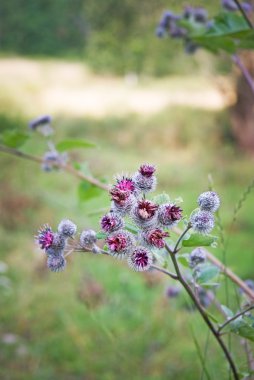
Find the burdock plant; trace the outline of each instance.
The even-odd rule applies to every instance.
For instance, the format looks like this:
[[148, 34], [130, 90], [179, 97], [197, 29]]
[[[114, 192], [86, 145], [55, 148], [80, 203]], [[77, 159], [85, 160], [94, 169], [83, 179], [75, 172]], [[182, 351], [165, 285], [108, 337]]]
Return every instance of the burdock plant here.
[[[143, 164], [134, 175], [122, 176], [116, 176], [116, 183], [108, 190], [111, 203], [108, 212], [100, 218], [100, 231], [86, 230], [82, 231], [78, 238], [74, 238], [77, 228], [73, 222], [67, 219], [61, 220], [55, 233], [48, 224], [38, 231], [37, 241], [40, 248], [44, 250], [47, 257], [47, 267], [54, 272], [62, 272], [66, 267], [66, 256], [74, 252], [90, 252], [94, 254], [101, 254], [125, 261], [131, 269], [138, 272], [149, 271], [158, 271], [165, 274], [182, 285], [219, 345], [223, 352], [235, 379], [240, 378], [232, 355], [222, 337], [226, 330], [226, 325], [239, 334], [234, 324], [240, 319], [245, 320], [247, 312], [251, 310], [254, 298], [249, 299], [245, 309], [234, 315], [228, 316], [223, 324], [214, 323], [207, 309], [214, 302], [225, 317], [225, 308], [221, 307], [215, 299], [212, 282], [216, 280], [216, 287], [220, 277], [227, 269], [217, 264], [217, 266], [210, 263], [211, 257], [201, 246], [215, 243], [216, 237], [209, 235], [215, 226], [215, 218], [214, 213], [218, 211], [220, 204], [220, 199], [217, 193], [213, 191], [207, 191], [199, 195], [197, 199], [198, 209], [194, 209], [190, 216], [184, 215], [183, 209], [174, 201], [164, 194], [160, 196], [153, 196], [157, 181], [155, 174], [155, 166], [148, 164]], [[180, 252], [187, 247], [197, 247], [189, 254]], [[183, 258], [190, 269], [182, 271]], [[180, 232], [178, 226], [180, 222], [185, 228]], [[177, 232], [177, 239], [172, 238]]]

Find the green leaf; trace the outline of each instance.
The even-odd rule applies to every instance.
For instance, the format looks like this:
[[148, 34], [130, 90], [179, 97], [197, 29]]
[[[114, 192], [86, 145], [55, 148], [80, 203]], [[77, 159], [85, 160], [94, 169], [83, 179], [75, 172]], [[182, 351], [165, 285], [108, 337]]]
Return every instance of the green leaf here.
[[230, 327], [230, 331], [245, 338], [249, 340], [254, 341], [254, 318], [252, 317], [246, 316], [242, 317], [242, 316], [233, 321], [228, 325]]
[[182, 246], [187, 247], [194, 247], [207, 246], [211, 246], [215, 241], [216, 243], [217, 238], [216, 236], [208, 235], [203, 235], [194, 233], [190, 235], [188, 239], [184, 239], [182, 242]]
[[182, 265], [185, 267], [189, 268], [189, 256], [191, 256], [187, 253], [185, 254], [177, 255], [177, 261]]
[[29, 136], [29, 135], [22, 132], [17, 131], [13, 130], [15, 131], [5, 131], [2, 135], [1, 139], [3, 144], [9, 147], [14, 148], [18, 148], [20, 147], [28, 140]]
[[78, 187], [78, 195], [79, 199], [81, 202], [90, 200], [101, 195], [103, 190], [93, 185], [86, 181], [81, 181]]
[[86, 140], [74, 139], [65, 139], [67, 140], [63, 140], [56, 145], [57, 150], [61, 152], [73, 149], [82, 148], [94, 148], [96, 145], [93, 143]]
[[198, 267], [198, 269], [196, 272], [196, 281], [200, 284], [206, 284], [210, 282], [212, 280], [218, 275], [220, 271], [219, 268], [213, 265], [209, 264], [205, 264], [203, 265]]
[[106, 238], [107, 236], [108, 235], [102, 232], [98, 232], [96, 235], [96, 239], [101, 240], [107, 239]]
[[226, 306], [225, 305], [221, 305], [221, 308], [226, 316], [229, 318], [232, 318], [234, 314], [233, 311]]

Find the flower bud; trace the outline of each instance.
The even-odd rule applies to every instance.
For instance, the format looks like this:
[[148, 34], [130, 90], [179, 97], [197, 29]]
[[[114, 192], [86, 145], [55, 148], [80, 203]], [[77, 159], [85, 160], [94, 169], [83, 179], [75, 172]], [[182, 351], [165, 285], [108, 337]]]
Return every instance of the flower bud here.
[[112, 207], [114, 212], [118, 213], [123, 216], [129, 213], [131, 210], [135, 201], [135, 198], [131, 192], [129, 191], [122, 190], [114, 186], [110, 191], [112, 202], [113, 200]]
[[133, 179], [133, 180], [138, 191], [145, 193], [150, 192], [155, 190], [157, 182], [157, 180], [154, 174], [156, 170], [156, 169], [154, 165], [146, 164], [142, 164], [144, 165], [141, 165], [138, 171], [134, 174]]
[[198, 199], [198, 203], [200, 207], [201, 210], [210, 211], [208, 212], [213, 212], [217, 211], [220, 205], [220, 199], [216, 192], [210, 191], [208, 191], [201, 194]]
[[59, 272], [64, 270], [66, 266], [66, 259], [62, 256], [64, 255], [49, 255], [47, 261], [47, 265], [50, 270], [54, 272]]
[[94, 230], [88, 229], [90, 230], [85, 230], [81, 233], [80, 238], [80, 246], [83, 248], [90, 248], [95, 244], [97, 240], [96, 236], [96, 232]]
[[146, 248], [142, 246], [138, 246], [133, 250], [131, 254], [128, 255], [128, 264], [133, 270], [138, 271], [144, 271], [148, 270], [151, 266], [153, 262], [153, 257], [151, 252]]
[[191, 268], [193, 268], [200, 264], [205, 262], [206, 258], [206, 255], [204, 251], [200, 248], [195, 248], [191, 253], [189, 259], [189, 263]]
[[213, 214], [207, 211], [198, 210], [191, 215], [190, 220], [191, 225], [194, 231], [195, 231], [202, 234], [209, 234], [212, 230], [214, 227], [214, 219]]
[[68, 237], [72, 237], [76, 234], [77, 228], [76, 224], [75, 224], [71, 221], [67, 219], [63, 219], [58, 226], [58, 232], [63, 235], [63, 236], [67, 238]]
[[45, 136], [48, 136], [52, 134], [53, 132], [53, 128], [52, 130], [51, 123], [52, 119], [51, 116], [47, 115], [43, 115], [33, 120], [29, 123], [29, 128], [33, 130], [37, 130]]

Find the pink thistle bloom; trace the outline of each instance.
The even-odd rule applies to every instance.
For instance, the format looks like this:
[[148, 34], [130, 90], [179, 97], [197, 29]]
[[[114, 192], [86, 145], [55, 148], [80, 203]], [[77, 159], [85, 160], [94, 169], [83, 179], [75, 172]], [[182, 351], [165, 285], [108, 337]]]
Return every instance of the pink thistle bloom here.
[[148, 164], [144, 164], [140, 166], [139, 170], [140, 174], [144, 176], [145, 177], [149, 178], [152, 177], [156, 170], [155, 166], [153, 165]]
[[51, 247], [53, 243], [54, 239], [54, 234], [50, 226], [46, 225], [45, 225], [37, 232], [39, 232], [37, 237], [36, 238], [37, 242], [41, 249], [47, 249]]
[[120, 230], [108, 236], [106, 240], [106, 243], [109, 249], [109, 253], [114, 256], [117, 256], [118, 258], [122, 258], [129, 252], [132, 247], [134, 243], [134, 239], [132, 235], [128, 232], [123, 230]]
[[116, 203], [121, 206], [124, 206], [130, 195], [131, 194], [130, 191], [123, 190], [116, 187], [114, 187], [110, 190], [111, 198], [115, 203]]
[[138, 202], [137, 211], [137, 213], [141, 219], [146, 220], [152, 218], [155, 214], [158, 208], [158, 205], [155, 204], [148, 200], [142, 200]]
[[182, 217], [182, 209], [174, 204], [164, 204], [159, 207], [158, 218], [160, 222], [163, 226], [172, 226], [176, 224]]
[[113, 212], [109, 212], [109, 213], [103, 216], [101, 220], [101, 227], [104, 232], [109, 233], [113, 232], [122, 228], [124, 225], [123, 219], [120, 216]]
[[153, 262], [153, 257], [151, 252], [147, 249], [144, 247], [140, 246], [135, 248], [133, 252], [128, 256], [128, 263], [131, 268], [136, 271], [144, 271], [148, 270], [151, 266]]
[[143, 234], [143, 237], [146, 243], [159, 249], [161, 249], [165, 247], [165, 243], [164, 238], [169, 236], [169, 232], [165, 232], [161, 229], [157, 228], [155, 228]]
[[117, 189], [125, 191], [134, 192], [135, 188], [135, 185], [132, 179], [124, 176], [122, 178], [118, 179], [117, 180], [117, 184], [115, 186]]

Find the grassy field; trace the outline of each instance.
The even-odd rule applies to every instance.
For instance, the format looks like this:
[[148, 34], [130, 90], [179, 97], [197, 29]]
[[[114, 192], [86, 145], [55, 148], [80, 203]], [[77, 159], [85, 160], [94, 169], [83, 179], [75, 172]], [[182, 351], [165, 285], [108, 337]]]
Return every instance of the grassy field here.
[[[61, 218], [67, 217], [77, 222], [80, 228], [97, 227], [101, 209], [109, 206], [107, 194], [83, 204], [77, 198], [78, 180], [60, 172], [43, 173], [35, 163], [20, 160], [0, 154], [0, 222], [1, 251], [0, 261], [0, 338], [1, 342], [0, 361], [0, 378], [4, 380], [48, 380], [59, 378], [66, 380], [165, 379], [200, 379], [200, 364], [191, 333], [192, 327], [204, 347], [207, 334], [198, 314], [188, 310], [188, 302], [183, 293], [176, 301], [165, 298], [165, 290], [170, 281], [154, 274], [141, 275], [132, 272], [123, 264], [109, 258], [78, 254], [74, 257], [69, 257], [67, 271], [57, 274], [49, 273], [45, 266], [45, 256], [34, 246], [33, 237], [40, 226], [46, 222], [56, 227]], [[223, 79], [206, 77], [168, 78], [161, 80], [134, 77], [120, 78], [95, 76], [86, 68], [77, 63], [26, 60], [20, 59], [2, 59], [0, 63], [1, 128], [18, 126], [25, 130], [27, 121], [41, 113], [53, 113], [57, 141], [64, 137], [86, 138], [98, 144], [96, 149], [74, 152], [71, 157], [76, 161], [88, 163], [93, 174], [110, 182], [116, 172], [132, 172], [144, 161], [154, 162], [158, 167], [159, 192], [165, 190], [174, 198], [180, 196], [184, 199], [183, 207], [186, 214], [196, 207], [197, 195], [208, 188], [208, 175], [212, 174], [214, 185], [222, 199], [221, 215], [226, 238], [229, 237], [227, 260], [231, 268], [244, 278], [254, 278], [253, 263], [254, 194], [250, 194], [239, 213], [237, 221], [230, 230], [234, 206], [253, 177], [253, 160], [235, 147], [230, 130], [230, 120], [224, 106], [233, 100], [232, 93], [225, 101], [215, 84]], [[208, 365], [214, 379], [227, 379], [227, 369], [218, 348], [211, 337], [209, 346]], [[45, 150], [45, 140], [36, 136], [24, 146], [24, 150], [39, 155]], [[221, 259], [222, 251], [220, 246], [214, 252]], [[236, 355], [238, 349], [233, 340], [232, 346]], [[240, 365], [244, 367], [245, 359], [241, 359]]]

